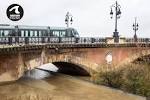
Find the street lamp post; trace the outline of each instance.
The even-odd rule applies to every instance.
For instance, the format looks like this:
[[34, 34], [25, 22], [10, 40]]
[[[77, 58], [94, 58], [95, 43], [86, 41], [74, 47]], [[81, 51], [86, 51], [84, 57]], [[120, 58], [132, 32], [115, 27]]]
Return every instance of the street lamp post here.
[[73, 17], [68, 11], [65, 17], [65, 22], [67, 26], [68, 28], [71, 23], [72, 25], [73, 20]]
[[111, 6], [111, 11], [110, 13], [111, 17], [112, 20], [113, 16], [114, 12], [113, 14], [113, 8], [116, 8], [114, 9], [115, 11], [115, 31], [113, 32], [114, 42], [117, 43], [119, 42], [119, 32], [117, 30], [117, 21], [120, 17], [121, 13], [121, 9], [120, 11], [121, 6], [119, 5], [117, 1], [116, 2], [116, 3]]
[[138, 42], [137, 36], [136, 32], [137, 32], [139, 26], [136, 20], [138, 19], [136, 18], [135, 17], [135, 22], [133, 24], [133, 29], [135, 33], [134, 36], [134, 42]]

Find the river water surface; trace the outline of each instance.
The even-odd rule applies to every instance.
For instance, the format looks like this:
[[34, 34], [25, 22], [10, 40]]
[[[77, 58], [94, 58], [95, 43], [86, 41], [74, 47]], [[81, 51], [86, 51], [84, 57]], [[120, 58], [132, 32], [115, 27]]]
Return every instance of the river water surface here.
[[[43, 73], [43, 71], [39, 72], [38, 70], [33, 70], [35, 71], [27, 72], [25, 76], [21, 78], [17, 81], [12, 83], [1, 85], [0, 86], [0, 100], [145, 100], [145, 98], [138, 96], [133, 95], [117, 90], [102, 86], [95, 85], [89, 82], [79, 79], [78, 78], [62, 74], [58, 74], [58, 73], [51, 74], [47, 72]], [[42, 79], [41, 77], [43, 74], [44, 78]], [[32, 75], [31, 76], [31, 77], [28, 76]]]

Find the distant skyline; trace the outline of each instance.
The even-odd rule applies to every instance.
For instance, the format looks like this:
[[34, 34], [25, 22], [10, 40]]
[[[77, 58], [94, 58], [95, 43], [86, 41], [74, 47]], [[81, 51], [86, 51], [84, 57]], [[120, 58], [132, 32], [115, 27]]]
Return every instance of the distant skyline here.
[[[0, 23], [3, 24], [22, 25], [26, 25], [47, 26], [51, 26], [66, 27], [65, 20], [65, 16], [68, 11], [73, 15], [73, 23], [72, 27], [76, 28], [80, 35], [89, 37], [92, 36], [105, 37], [109, 37], [113, 35], [114, 27], [114, 19], [110, 19], [110, 6], [115, 3], [116, 0], [41, 0], [1, 0], [0, 7]], [[118, 27], [119, 35], [127, 37], [133, 37], [134, 33], [132, 26], [134, 21], [134, 18], [137, 17], [137, 21], [139, 24], [139, 29], [137, 32], [137, 36], [140, 37], [149, 37], [150, 39], [150, 27], [149, 29], [150, 23], [150, 11], [149, 7], [150, 1], [148, 0], [118, 0], [118, 2], [121, 6], [121, 10], [122, 12], [121, 17], [118, 22]], [[9, 5], [14, 4], [14, 3], [18, 4], [22, 6], [24, 10], [24, 15], [22, 19], [20, 21], [14, 22], [8, 19], [6, 15], [6, 10]]]

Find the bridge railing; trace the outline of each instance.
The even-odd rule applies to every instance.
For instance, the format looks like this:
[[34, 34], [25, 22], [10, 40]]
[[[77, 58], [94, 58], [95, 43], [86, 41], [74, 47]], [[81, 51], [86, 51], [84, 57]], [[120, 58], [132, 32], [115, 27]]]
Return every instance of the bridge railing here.
[[77, 44], [78, 43], [85, 44], [98, 43], [106, 43], [106, 39], [104, 38], [95, 38], [85, 37], [82, 37], [78, 38]]
[[77, 43], [81, 44], [85, 44], [98, 43], [106, 43], [106, 42], [105, 38], [98, 38], [82, 37], [45, 37], [47, 36], [39, 37], [27, 37], [11, 36], [7, 36], [3, 37], [0, 37], [0, 45], [13, 45], [18, 44], [16, 45], [20, 44], [18, 45], [33, 44], [37, 44], [52, 43], [50, 44], [54, 43], [73, 44]]
[[[4, 37], [0, 37], [0, 45], [19, 45], [34, 44], [59, 44], [57, 43], [62, 44], [60, 43], [65, 44], [107, 44], [106, 39], [104, 38], [99, 38], [83, 37], [52, 37], [48, 36], [50, 37], [45, 36], [39, 37], [28, 37], [12, 36], [2, 36]], [[150, 38], [138, 38], [136, 43], [135, 40], [132, 38], [126, 38], [124, 42], [124, 44], [140, 43], [150, 43]]]
[[150, 43], [150, 38], [138, 38], [136, 42], [134, 38], [126, 38], [126, 43], [133, 43], [137, 42], [138, 43]]

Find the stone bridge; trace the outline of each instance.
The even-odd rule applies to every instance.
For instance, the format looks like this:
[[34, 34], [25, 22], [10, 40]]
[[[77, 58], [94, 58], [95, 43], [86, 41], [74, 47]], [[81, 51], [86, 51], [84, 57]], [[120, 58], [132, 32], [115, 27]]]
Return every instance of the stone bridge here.
[[104, 71], [111, 69], [115, 69], [120, 67], [127, 63], [131, 63], [140, 58], [144, 56], [149, 56], [150, 54], [150, 44], [98, 44], [45, 44], [43, 45], [39, 45], [9, 46], [5, 46], [0, 48], [0, 82], [17, 80], [18, 79], [23, 75], [25, 71], [33, 69], [41, 65], [49, 63], [52, 63], [58, 67], [60, 72], [67, 73], [77, 73], [81, 75], [92, 75], [93, 72]]

